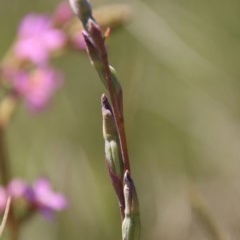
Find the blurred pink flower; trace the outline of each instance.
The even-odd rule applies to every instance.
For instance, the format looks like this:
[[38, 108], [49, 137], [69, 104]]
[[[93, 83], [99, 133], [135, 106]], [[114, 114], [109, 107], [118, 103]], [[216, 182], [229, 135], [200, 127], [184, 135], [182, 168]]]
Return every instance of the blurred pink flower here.
[[25, 16], [20, 25], [18, 32], [18, 38], [14, 49], [17, 56], [22, 59], [31, 61], [36, 64], [46, 64], [49, 58], [51, 52], [58, 50], [64, 46], [66, 39], [64, 32], [58, 29], [53, 28], [51, 20], [48, 16], [44, 15], [36, 14], [32, 13]]
[[66, 209], [67, 205], [67, 201], [66, 199], [62, 194], [54, 192], [49, 182], [46, 178], [40, 178], [34, 182], [33, 187], [34, 198], [34, 202], [37, 206], [44, 216], [48, 218], [51, 217], [54, 212], [59, 211]]
[[86, 45], [82, 32], [79, 32], [75, 33], [71, 40], [72, 42], [72, 46], [77, 49], [80, 50], [86, 50]]
[[20, 179], [16, 178], [14, 180], [13, 178], [9, 184], [8, 183], [7, 190], [8, 194], [12, 197], [16, 199], [17, 198], [21, 198], [25, 196], [25, 194], [29, 187], [26, 182]]
[[5, 72], [5, 77], [10, 84], [13, 88], [19, 95], [19, 96], [23, 98], [28, 108], [33, 111], [38, 111], [43, 109], [48, 104], [56, 90], [62, 85], [63, 81], [63, 76], [60, 72], [53, 69], [49, 67], [41, 67], [43, 68], [38, 68], [30, 72], [22, 71], [13, 71], [9, 70]]
[[30, 211], [38, 211], [43, 214], [47, 218], [51, 218], [55, 212], [65, 210], [68, 204], [66, 198], [62, 194], [54, 192], [50, 183], [46, 178], [40, 178], [35, 181], [32, 186], [28, 184], [22, 179], [15, 178], [9, 183], [6, 189], [0, 185], [0, 213], [4, 210], [6, 203], [7, 199], [7, 195], [11, 196], [14, 200], [23, 199], [26, 201]]
[[56, 8], [53, 14], [53, 22], [58, 25], [62, 25], [69, 21], [73, 16], [73, 13], [68, 3], [69, 2], [63, 1], [65, 2], [60, 2], [58, 6]]
[[29, 79], [28, 81], [22, 82], [22, 86], [23, 94], [24, 94], [27, 105], [31, 110], [40, 110], [46, 106], [57, 89], [62, 85], [63, 81], [63, 77], [61, 73], [53, 69], [49, 68], [38, 68], [30, 74]]

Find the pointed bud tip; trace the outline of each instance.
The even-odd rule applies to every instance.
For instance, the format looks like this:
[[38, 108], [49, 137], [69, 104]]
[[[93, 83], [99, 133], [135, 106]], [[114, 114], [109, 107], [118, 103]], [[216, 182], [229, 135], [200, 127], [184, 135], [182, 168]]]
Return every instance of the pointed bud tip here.
[[88, 31], [89, 33], [93, 38], [98, 37], [102, 37], [102, 32], [100, 27], [98, 23], [93, 19], [89, 18], [87, 23], [88, 25]]
[[88, 33], [88, 31], [87, 33], [84, 29], [82, 32], [82, 36], [83, 35], [85, 41], [88, 42], [86, 41], [90, 41], [90, 37]]
[[102, 107], [105, 109], [110, 111], [111, 113], [112, 111], [112, 109], [108, 99], [106, 95], [104, 93], [101, 98]]
[[133, 181], [130, 175], [130, 173], [128, 169], [125, 171], [124, 178], [124, 182], [126, 185], [133, 184]]
[[101, 99], [102, 104], [104, 105], [107, 100], [108, 102], [107, 98], [108, 97], [104, 94], [102, 94]]

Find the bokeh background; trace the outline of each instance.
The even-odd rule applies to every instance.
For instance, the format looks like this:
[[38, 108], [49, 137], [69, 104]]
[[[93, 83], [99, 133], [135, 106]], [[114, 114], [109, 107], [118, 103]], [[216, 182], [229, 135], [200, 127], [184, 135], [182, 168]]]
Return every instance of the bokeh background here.
[[[219, 228], [228, 239], [240, 239], [240, 92], [240, 27], [240, 2], [236, 0], [142, 0], [124, 1], [132, 6], [132, 21], [125, 26], [113, 32], [107, 42], [111, 63], [116, 68], [124, 90], [124, 105], [126, 126], [133, 177], [135, 181], [140, 201], [142, 228], [142, 239], [155, 240], [193, 240], [213, 239], [204, 223], [194, 209], [194, 204], [189, 196], [189, 185], [195, 189], [204, 202], [205, 207]], [[77, 52], [70, 52], [54, 60], [55, 66], [61, 68], [65, 74], [65, 85], [57, 94], [48, 110], [40, 114], [31, 114], [23, 106], [19, 108], [8, 130], [9, 150], [12, 162], [14, 176], [24, 178], [30, 182], [40, 175], [48, 176], [57, 190], [62, 191], [69, 199], [69, 207], [65, 212], [58, 214], [54, 221], [47, 221], [38, 215], [22, 228], [21, 240], [36, 239], [57, 240], [76, 239], [103, 240], [121, 239], [120, 219], [117, 203], [105, 169], [100, 100], [101, 93], [106, 92], [91, 66], [86, 56]], [[51, 12], [59, 2], [58, 0], [31, 1], [27, 0], [0, 0], [0, 56], [2, 57], [14, 39], [18, 25], [23, 16], [29, 12]], [[91, 0], [95, 8], [104, 4], [124, 2], [115, 0]]]

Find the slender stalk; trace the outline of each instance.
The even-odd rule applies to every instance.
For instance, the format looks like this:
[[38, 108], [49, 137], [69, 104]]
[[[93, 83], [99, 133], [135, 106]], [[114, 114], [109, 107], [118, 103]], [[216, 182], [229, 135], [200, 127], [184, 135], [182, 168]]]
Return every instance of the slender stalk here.
[[[11, 178], [11, 172], [9, 158], [7, 152], [7, 148], [5, 138], [5, 130], [1, 125], [0, 127], [0, 164], [1, 178], [4, 185], [6, 186], [9, 181]], [[19, 238], [19, 225], [16, 218], [14, 213], [14, 209], [10, 205], [9, 213], [7, 221], [7, 224], [9, 228], [11, 235], [11, 240], [18, 240]]]
[[6, 128], [15, 110], [17, 102], [17, 96], [14, 92], [10, 92], [4, 97], [0, 103], [0, 171], [2, 184], [6, 186], [10, 180], [11, 178], [11, 169], [10, 162], [7, 150], [6, 135]]
[[[16, 106], [16, 98], [15, 94], [10, 93], [9, 95], [5, 96], [5, 97], [0, 104], [0, 171], [2, 184], [6, 186], [9, 182], [11, 179], [11, 169], [10, 162], [7, 150], [6, 135], [6, 126], [7, 126]], [[7, 222], [7, 224], [9, 228], [11, 236], [10, 239], [13, 240], [18, 240], [19, 238], [19, 224], [16, 218], [14, 212], [14, 210], [11, 205], [10, 207]]]
[[4, 213], [1, 225], [0, 226], [0, 237], [1, 237], [4, 230], [5, 226], [6, 225], [9, 212], [10, 207], [11, 199], [12, 198], [8, 197]]
[[114, 86], [114, 81], [113, 77], [108, 60], [108, 56], [107, 49], [105, 43], [105, 39], [102, 34], [100, 27], [93, 17], [91, 13], [92, 9], [90, 4], [88, 1], [80, 0], [76, 0], [77, 2], [76, 8], [78, 8], [78, 15], [83, 24], [85, 29], [89, 33], [87, 34], [83, 32], [83, 35], [88, 48], [88, 52], [92, 63], [99, 75], [102, 79], [104, 83], [107, 87], [110, 95], [110, 99], [112, 104], [113, 113], [116, 124], [119, 137], [120, 144], [121, 150], [124, 166], [124, 171], [128, 170], [130, 174], [130, 166], [128, 154], [126, 135], [125, 131], [124, 122], [123, 110], [122, 95], [122, 90], [120, 85], [116, 93]]
[[3, 185], [7, 185], [8, 182], [10, 178], [10, 166], [8, 158], [8, 155], [6, 151], [5, 133], [5, 129], [0, 124], [0, 166], [1, 176], [1, 180], [3, 184]]

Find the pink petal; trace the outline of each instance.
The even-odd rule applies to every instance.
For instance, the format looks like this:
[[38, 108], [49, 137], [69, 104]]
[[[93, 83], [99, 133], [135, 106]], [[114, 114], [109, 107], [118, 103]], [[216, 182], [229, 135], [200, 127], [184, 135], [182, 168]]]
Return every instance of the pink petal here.
[[45, 32], [45, 34], [43, 36], [43, 42], [47, 49], [52, 51], [55, 50], [59, 49], [59, 48], [63, 47], [66, 41], [66, 37], [64, 33], [62, 31], [58, 30], [50, 30], [52, 31]]
[[24, 195], [28, 187], [25, 181], [16, 178], [16, 179], [11, 180], [11, 181], [8, 185], [7, 190], [9, 194], [10, 195], [14, 198], [17, 198], [24, 197]]

